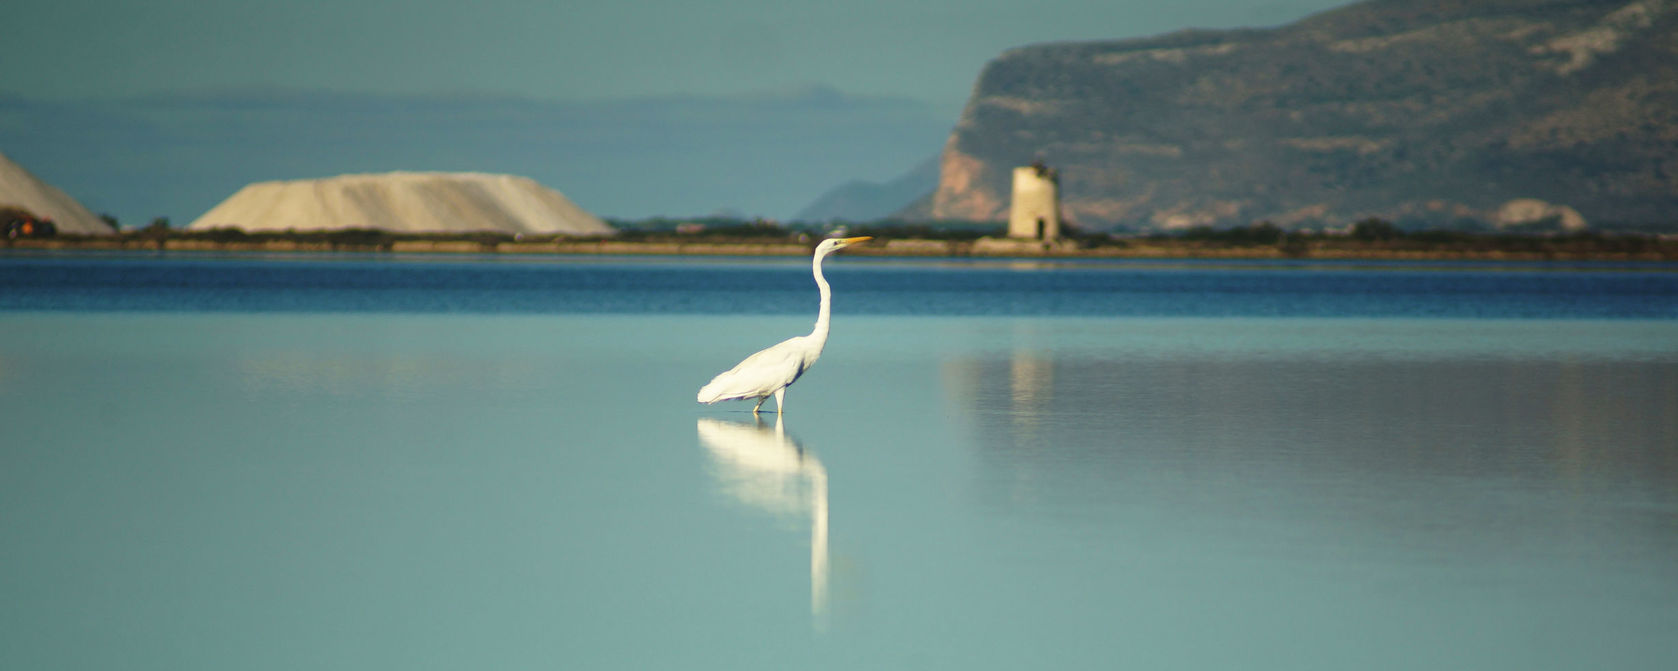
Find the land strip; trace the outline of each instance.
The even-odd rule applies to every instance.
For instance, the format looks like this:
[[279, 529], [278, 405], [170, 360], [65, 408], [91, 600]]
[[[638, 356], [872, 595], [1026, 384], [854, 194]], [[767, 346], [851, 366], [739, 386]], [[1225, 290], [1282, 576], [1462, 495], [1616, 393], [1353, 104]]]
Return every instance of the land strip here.
[[[940, 240], [882, 237], [873, 244], [852, 248], [848, 254], [870, 256], [963, 258], [1252, 259], [1541, 260], [1678, 261], [1678, 239], [1647, 236], [1485, 236], [1433, 241], [1406, 238], [1394, 240], [1360, 240], [1342, 236], [1302, 236], [1267, 245], [1151, 237], [1120, 238], [1049, 243], [991, 238]], [[306, 236], [227, 240], [163, 236], [120, 235], [116, 236], [67, 236], [0, 241], [0, 248], [44, 250], [211, 252], [236, 253], [344, 252], [434, 254], [787, 256], [808, 256], [817, 239], [745, 239], [725, 240], [665, 238], [628, 240], [610, 238], [523, 240], [505, 240], [488, 236], [366, 239]]]

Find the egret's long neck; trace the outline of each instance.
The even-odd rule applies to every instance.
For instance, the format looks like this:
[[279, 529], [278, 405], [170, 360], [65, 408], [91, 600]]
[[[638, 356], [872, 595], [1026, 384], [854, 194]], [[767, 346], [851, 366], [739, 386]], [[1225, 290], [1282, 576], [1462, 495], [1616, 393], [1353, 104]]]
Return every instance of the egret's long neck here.
[[827, 338], [830, 325], [831, 295], [831, 289], [823, 274], [822, 265], [825, 255], [816, 255], [812, 261], [812, 272], [820, 294], [820, 303], [818, 315], [811, 337], [823, 341]]

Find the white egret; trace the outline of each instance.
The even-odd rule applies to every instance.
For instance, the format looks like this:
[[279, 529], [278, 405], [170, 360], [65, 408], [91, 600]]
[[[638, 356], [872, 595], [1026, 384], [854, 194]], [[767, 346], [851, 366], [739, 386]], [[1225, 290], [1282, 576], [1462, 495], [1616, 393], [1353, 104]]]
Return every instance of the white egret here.
[[791, 338], [749, 356], [733, 368], [717, 375], [697, 393], [698, 402], [709, 404], [728, 400], [758, 398], [753, 410], [754, 416], [771, 394], [777, 399], [777, 415], [784, 410], [784, 390], [814, 364], [821, 354], [828, 336], [830, 323], [831, 291], [822, 271], [823, 260], [831, 253], [855, 244], [868, 241], [871, 237], [828, 238], [818, 245], [813, 254], [812, 272], [820, 294], [820, 305], [816, 323], [810, 334]]

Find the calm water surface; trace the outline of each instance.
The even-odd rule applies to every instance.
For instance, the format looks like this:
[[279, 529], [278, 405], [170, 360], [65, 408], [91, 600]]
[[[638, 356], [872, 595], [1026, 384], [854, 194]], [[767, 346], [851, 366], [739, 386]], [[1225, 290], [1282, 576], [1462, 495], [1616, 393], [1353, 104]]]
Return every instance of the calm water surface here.
[[1463, 266], [913, 263], [854, 258], [829, 265], [837, 297], [833, 338], [821, 362], [788, 393], [788, 415], [754, 422], [747, 404], [696, 406], [694, 389], [748, 352], [809, 329], [815, 303], [806, 263], [774, 261], [531, 261], [0, 255], [0, 668], [274, 669], [457, 668], [889, 668], [1668, 669], [1678, 656], [1678, 275], [1658, 266]]

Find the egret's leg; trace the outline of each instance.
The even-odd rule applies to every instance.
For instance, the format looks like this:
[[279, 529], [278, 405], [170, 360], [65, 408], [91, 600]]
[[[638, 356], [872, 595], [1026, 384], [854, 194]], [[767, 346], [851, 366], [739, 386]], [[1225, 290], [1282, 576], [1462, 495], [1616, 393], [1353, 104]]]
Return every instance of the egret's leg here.
[[759, 413], [761, 407], [768, 398], [767, 394], [766, 396], [761, 397], [755, 406], [752, 412], [756, 415]]
[[776, 411], [778, 416], [784, 411], [784, 401], [785, 387], [781, 388], [776, 390], [775, 395], [777, 402], [777, 407]]

